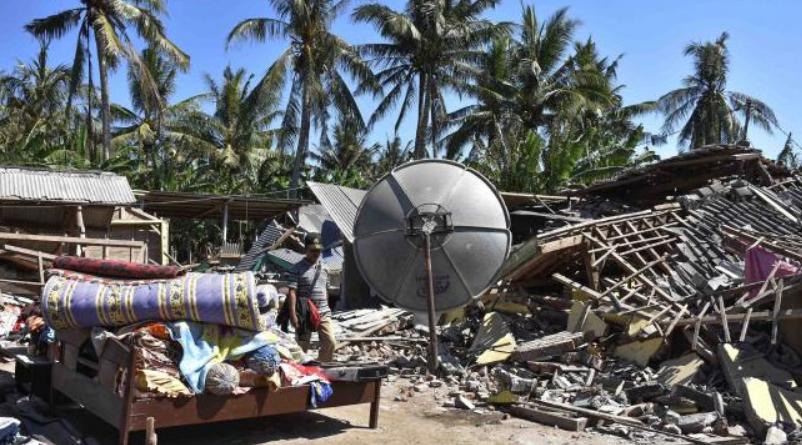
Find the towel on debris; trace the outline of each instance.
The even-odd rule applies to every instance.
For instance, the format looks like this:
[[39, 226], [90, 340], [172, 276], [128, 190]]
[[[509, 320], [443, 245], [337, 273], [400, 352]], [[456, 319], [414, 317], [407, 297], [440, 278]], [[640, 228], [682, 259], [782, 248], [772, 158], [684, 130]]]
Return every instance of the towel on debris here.
[[237, 327], [257, 331], [263, 328], [256, 297], [254, 277], [252, 272], [219, 274], [189, 273], [182, 277], [166, 280], [111, 280], [72, 272], [54, 270], [44, 287], [41, 300], [44, 314], [48, 324], [56, 330], [73, 327], [86, 328], [101, 326], [117, 327], [144, 321], [169, 321], [188, 320]]
[[288, 359], [297, 359], [299, 351], [297, 345], [286, 344], [287, 339], [272, 331], [254, 332], [212, 324], [189, 322], [174, 322], [167, 325], [170, 331], [172, 339], [181, 345], [183, 352], [179, 365], [180, 372], [194, 393], [203, 393], [207, 373], [214, 364], [230, 360], [237, 360], [249, 353], [257, 350], [266, 345], [273, 345], [282, 357]]
[[[798, 274], [800, 271], [798, 267], [772, 252], [765, 249], [759, 246], [754, 246], [746, 251], [745, 258], [745, 283], [751, 283], [765, 281], [769, 276], [774, 267], [779, 263], [779, 266], [775, 274], [776, 278]], [[759, 289], [756, 288], [750, 291], [750, 298], [756, 296]]]

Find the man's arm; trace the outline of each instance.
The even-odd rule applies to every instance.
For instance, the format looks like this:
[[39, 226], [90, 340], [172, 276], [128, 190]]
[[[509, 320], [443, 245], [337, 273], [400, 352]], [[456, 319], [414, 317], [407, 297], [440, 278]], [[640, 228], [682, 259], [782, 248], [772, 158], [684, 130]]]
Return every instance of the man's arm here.
[[294, 266], [289, 273], [289, 288], [287, 300], [290, 322], [295, 329], [298, 329], [299, 323], [296, 309], [297, 295], [297, 288], [299, 284], [299, 273]]
[[296, 291], [293, 287], [289, 289], [287, 305], [289, 305], [289, 313], [290, 321], [293, 327], [297, 329], [299, 325], [298, 317], [296, 311], [296, 304], [297, 298]]

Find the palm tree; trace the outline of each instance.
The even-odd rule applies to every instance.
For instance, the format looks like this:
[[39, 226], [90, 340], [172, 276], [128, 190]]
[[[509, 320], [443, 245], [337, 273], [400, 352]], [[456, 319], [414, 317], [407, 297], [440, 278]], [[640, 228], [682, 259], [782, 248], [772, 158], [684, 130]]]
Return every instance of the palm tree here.
[[269, 0], [279, 18], [249, 18], [236, 25], [228, 35], [227, 44], [241, 40], [251, 40], [263, 42], [269, 39], [285, 38], [289, 40], [289, 45], [269, 68], [266, 77], [273, 80], [262, 80], [269, 83], [289, 81], [289, 96], [284, 114], [278, 145], [283, 151], [297, 141], [290, 186], [295, 194], [308, 151], [311, 126], [313, 121], [320, 130], [323, 144], [328, 136], [328, 124], [332, 108], [342, 117], [350, 119], [364, 127], [364, 120], [344, 74], [348, 74], [371, 90], [377, 89], [371, 70], [349, 43], [331, 32], [332, 22], [347, 8], [348, 0]]
[[417, 119], [414, 152], [414, 158], [425, 158], [427, 135], [431, 139], [433, 154], [446, 117], [446, 109], [443, 95], [445, 89], [460, 90], [467, 79], [455, 67], [458, 63], [470, 60], [482, 46], [495, 36], [506, 30], [506, 24], [498, 25], [480, 18], [483, 13], [497, 5], [500, 0], [408, 0], [404, 11], [396, 11], [378, 2], [357, 7], [353, 15], [354, 19], [374, 25], [386, 42], [360, 46], [360, 51], [382, 69], [377, 73], [378, 81], [388, 90], [378, 105], [370, 120], [371, 124], [384, 117], [400, 102], [399, 111], [395, 126], [396, 132], [413, 103], [417, 102]]
[[385, 141], [383, 148], [380, 148], [379, 157], [375, 165], [376, 173], [375, 177], [380, 177], [385, 174], [390, 172], [394, 168], [410, 160], [412, 156], [412, 141], [409, 140], [404, 143], [396, 133], [393, 138]]
[[192, 136], [175, 128], [174, 124], [184, 116], [199, 110], [198, 101], [205, 95], [197, 95], [173, 104], [167, 104], [174, 92], [176, 85], [175, 79], [178, 68], [172, 60], [166, 57], [156, 48], [146, 48], [139, 56], [148, 74], [156, 85], [158, 97], [147, 93], [147, 81], [143, 79], [142, 72], [133, 66], [128, 67], [128, 79], [132, 110], [116, 104], [112, 108], [112, 113], [119, 126], [114, 128], [112, 142], [117, 147], [135, 148], [138, 152], [137, 156], [141, 161], [141, 173], [144, 177], [146, 187], [150, 189], [162, 189], [178, 171], [183, 170], [173, 162], [182, 158], [184, 154], [177, 151], [179, 144]]
[[799, 156], [793, 145], [795, 144], [792, 138], [792, 134], [788, 133], [786, 141], [783, 147], [778, 155], [777, 162], [780, 164], [785, 166], [790, 169], [795, 170], [800, 167], [800, 161]]
[[[601, 148], [592, 143], [601, 141], [593, 132], [597, 125], [618, 123], [622, 126], [629, 124], [634, 108], [612, 120], [612, 116], [621, 106], [620, 87], [615, 86], [618, 59], [600, 57], [592, 40], [571, 45], [578, 22], [568, 17], [567, 9], [560, 9], [545, 21], [540, 20], [532, 6], [523, 7], [521, 23], [515, 25], [515, 34], [494, 39], [484, 53], [457, 67], [474, 81], [463, 89], [477, 102], [449, 113], [449, 125], [455, 130], [444, 138], [447, 157], [461, 158], [466, 147], [471, 147], [467, 158], [470, 163], [489, 162], [488, 170], [511, 187], [523, 187], [526, 168], [530, 179], [525, 189], [553, 191], [569, 180], [576, 165], [583, 159], [596, 159], [595, 151]], [[538, 157], [536, 164], [532, 157], [536, 153]]]
[[197, 111], [178, 116], [170, 126], [170, 130], [180, 134], [181, 146], [196, 153], [198, 162], [195, 167], [218, 179], [216, 186], [218, 191], [229, 194], [251, 192], [259, 188], [259, 173], [262, 165], [268, 158], [279, 155], [270, 148], [275, 131], [270, 129], [270, 124], [280, 115], [276, 110], [281, 89], [258, 81], [252, 88], [253, 75], [248, 75], [244, 69], [233, 70], [230, 66], [224, 70], [222, 83], [206, 75], [205, 79], [209, 90], [206, 97], [214, 103], [214, 111], [211, 115]]
[[18, 62], [13, 73], [0, 77], [0, 90], [2, 94], [3, 113], [0, 117], [0, 148], [7, 161], [23, 161], [34, 160], [65, 141], [69, 133], [66, 119], [63, 111], [67, 93], [67, 85], [69, 77], [69, 70], [65, 65], [48, 66], [48, 42], [40, 40], [38, 56], [29, 63]]
[[[746, 137], [750, 120], [770, 133], [772, 127], [777, 125], [776, 117], [770, 107], [756, 98], [726, 89], [727, 76], [729, 72], [729, 53], [726, 44], [730, 34], [723, 32], [715, 42], [694, 42], [685, 47], [684, 54], [694, 59], [694, 73], [683, 80], [683, 87], [672, 91], [662, 96], [658, 101], [660, 109], [665, 115], [663, 130], [665, 134], [672, 134], [681, 125], [679, 132], [679, 141], [693, 149], [707, 144], [732, 143]], [[736, 114], [743, 114], [745, 118], [743, 129]]]
[[[63, 11], [47, 17], [33, 20], [25, 28], [36, 37], [49, 39], [62, 37], [71, 30], [77, 27], [79, 32], [72, 66], [68, 104], [82, 83], [84, 66], [86, 65], [89, 79], [89, 89], [92, 89], [90, 34], [94, 35], [95, 53], [97, 55], [101, 92], [103, 159], [109, 159], [111, 143], [111, 109], [109, 98], [108, 73], [119, 65], [121, 57], [141, 70], [143, 78], [147, 78], [147, 74], [133, 46], [133, 42], [128, 33], [128, 27], [134, 28], [139, 36], [151, 45], [159, 48], [167, 54], [183, 69], [188, 68], [189, 57], [165, 36], [165, 29], [158, 15], [166, 10], [163, 0], [80, 0], [81, 6]], [[149, 82], [149, 93], [158, 96], [154, 82]]]
[[338, 170], [345, 170], [357, 168], [366, 171], [371, 167], [374, 155], [379, 151], [379, 144], [367, 145], [367, 131], [357, 123], [346, 120], [339, 120], [333, 130], [333, 141], [319, 149], [317, 153], [312, 153], [312, 158], [319, 163], [320, 168], [325, 172], [330, 172]]

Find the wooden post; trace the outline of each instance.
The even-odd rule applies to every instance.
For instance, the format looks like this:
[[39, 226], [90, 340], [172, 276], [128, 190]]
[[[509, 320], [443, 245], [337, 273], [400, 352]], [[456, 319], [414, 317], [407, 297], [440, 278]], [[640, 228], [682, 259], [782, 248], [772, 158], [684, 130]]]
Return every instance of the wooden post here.
[[44, 275], [44, 271], [43, 260], [41, 252], [38, 252], [37, 255], [38, 270], [39, 270], [40, 283], [43, 284], [45, 283]]
[[228, 228], [229, 212], [228, 201], [223, 206], [222, 232], [222, 241], [224, 245], [227, 240]]
[[[76, 223], [79, 230], [79, 238], [86, 238], [86, 230], [82, 210], [82, 206], [76, 206]], [[83, 256], [83, 250], [81, 244], [76, 244], [76, 256]]]

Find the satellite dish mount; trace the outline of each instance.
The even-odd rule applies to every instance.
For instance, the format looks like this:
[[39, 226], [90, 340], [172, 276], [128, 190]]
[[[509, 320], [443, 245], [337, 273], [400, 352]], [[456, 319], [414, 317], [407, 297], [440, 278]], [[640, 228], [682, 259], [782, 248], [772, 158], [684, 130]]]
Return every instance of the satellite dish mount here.
[[431, 253], [432, 247], [432, 234], [449, 234], [454, 230], [450, 212], [445, 209], [442, 205], [430, 203], [420, 205], [412, 210], [407, 217], [407, 237], [413, 242], [422, 246], [424, 255], [424, 269], [427, 288], [427, 306], [430, 341], [429, 345], [428, 362], [429, 373], [435, 374], [439, 366], [438, 359], [438, 340], [436, 328], [436, 318], [434, 280], [432, 269]]

